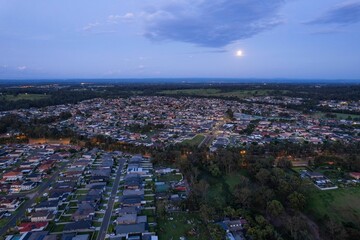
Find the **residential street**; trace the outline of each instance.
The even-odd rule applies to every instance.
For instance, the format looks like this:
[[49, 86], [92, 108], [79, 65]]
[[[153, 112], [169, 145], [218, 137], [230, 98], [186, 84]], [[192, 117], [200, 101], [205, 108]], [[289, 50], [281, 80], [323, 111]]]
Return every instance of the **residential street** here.
[[120, 158], [119, 167], [116, 176], [111, 193], [108, 203], [108, 204], [102, 223], [97, 240], [101, 240], [105, 239], [105, 235], [106, 237], [108, 227], [111, 220], [112, 212], [116, 196], [117, 196], [117, 191], [119, 186], [121, 174], [125, 160], [121, 159]]
[[[28, 196], [30, 198], [25, 203], [21, 205], [15, 213], [10, 218], [9, 222], [0, 229], [0, 236], [4, 235], [8, 229], [15, 226], [16, 225], [16, 221], [22, 218], [25, 214], [26, 209], [30, 208], [36, 201], [36, 198], [42, 196], [42, 195], [51, 185], [56, 179], [59, 175], [60, 172], [64, 170], [67, 165], [72, 162], [68, 162], [70, 163], [65, 164], [53, 173], [52, 172], [52, 177], [46, 181], [43, 181], [40, 185], [40, 186], [36, 188], [36, 192], [34, 193], [28, 193], [23, 195], [22, 197], [24, 197]], [[20, 194], [19, 197], [21, 196]]]

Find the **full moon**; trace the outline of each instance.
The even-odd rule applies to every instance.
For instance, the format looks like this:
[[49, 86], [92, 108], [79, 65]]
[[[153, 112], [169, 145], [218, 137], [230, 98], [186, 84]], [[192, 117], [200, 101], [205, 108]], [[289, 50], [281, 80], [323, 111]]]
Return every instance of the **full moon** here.
[[243, 55], [243, 51], [241, 50], [237, 50], [236, 53], [237, 58], [238, 57], [242, 57]]

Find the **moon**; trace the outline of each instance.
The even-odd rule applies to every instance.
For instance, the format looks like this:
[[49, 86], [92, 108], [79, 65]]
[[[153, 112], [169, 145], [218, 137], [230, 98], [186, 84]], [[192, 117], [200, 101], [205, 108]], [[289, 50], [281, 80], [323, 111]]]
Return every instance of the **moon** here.
[[242, 50], [237, 50], [236, 53], [237, 58], [238, 57], [242, 57], [244, 55]]

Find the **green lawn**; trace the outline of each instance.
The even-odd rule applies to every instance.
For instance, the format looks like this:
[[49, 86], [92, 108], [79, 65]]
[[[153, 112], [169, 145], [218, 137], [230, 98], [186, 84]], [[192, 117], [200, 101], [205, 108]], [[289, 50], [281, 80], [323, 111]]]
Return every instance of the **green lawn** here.
[[180, 144], [193, 146], [198, 146], [205, 138], [205, 136], [201, 135], [197, 135], [193, 138], [188, 140], [185, 140]]
[[240, 180], [240, 176], [247, 176], [248, 174], [246, 170], [242, 170], [242, 171], [228, 175], [225, 176], [225, 181], [229, 187], [231, 189], [229, 190], [234, 190], [235, 186], [239, 184]]
[[185, 213], [175, 213], [166, 215], [168, 216], [162, 219], [159, 219], [158, 224], [158, 234], [160, 240], [165, 240], [178, 239], [181, 237], [185, 237], [189, 240], [207, 240], [208, 238], [205, 233], [204, 225], [201, 223], [197, 217], [197, 214]]
[[177, 182], [181, 180], [182, 179], [182, 175], [180, 174], [168, 173], [170, 174], [160, 175], [157, 177], [157, 181], [162, 182], [168, 182], [175, 181]]
[[19, 94], [17, 95], [5, 95], [0, 97], [3, 97], [5, 100], [10, 101], [28, 100], [32, 101], [33, 100], [39, 100], [49, 98], [49, 96], [48, 95], [40, 94]]
[[9, 219], [3, 218], [5, 219], [1, 219], [0, 222], [0, 227], [1, 227], [5, 226], [8, 222]]
[[89, 191], [90, 190], [83, 189], [81, 190], [76, 190], [75, 194], [80, 195], [86, 195]]
[[141, 215], [153, 216], [155, 214], [154, 210], [150, 209], [144, 209], [141, 211]]
[[146, 196], [145, 195], [144, 200], [149, 201], [154, 201], [155, 197], [153, 196]]
[[72, 207], [77, 207], [78, 205], [78, 203], [76, 202], [70, 202], [68, 206], [71, 208]]
[[306, 167], [294, 167], [291, 169], [300, 174], [303, 170], [305, 170], [309, 171], [310, 170]]
[[342, 170], [332, 166], [331, 167], [327, 167], [328, 166], [324, 167], [320, 167], [314, 170], [315, 172], [319, 172], [323, 174], [330, 179], [334, 181], [338, 180], [338, 179], [346, 177], [347, 174]]
[[63, 224], [59, 225], [55, 225], [53, 229], [52, 228], [51, 232], [63, 232], [65, 225], [66, 224]]
[[93, 221], [92, 225], [95, 227], [101, 227], [102, 223], [103, 222], [99, 222]]
[[71, 214], [75, 213], [77, 209], [76, 208], [72, 208], [68, 210], [67, 209], [66, 214]]
[[106, 215], [103, 213], [96, 213], [95, 216], [95, 218], [102, 218]]
[[59, 221], [62, 222], [72, 222], [71, 216], [62, 216]]
[[320, 220], [326, 214], [331, 218], [339, 221], [346, 222], [351, 222], [360, 227], [360, 187], [353, 187], [351, 188], [346, 188], [338, 189], [334, 190], [322, 191], [315, 189], [311, 191], [306, 211], [311, 215]]
[[247, 176], [248, 174], [246, 170], [241, 170], [241, 171], [216, 178], [210, 175], [203, 175], [202, 177], [208, 182], [210, 186], [208, 191], [207, 200], [208, 202], [217, 206], [221, 208], [223, 208], [227, 206], [227, 202], [232, 199], [232, 195], [234, 191], [234, 189], [240, 182], [240, 175]]

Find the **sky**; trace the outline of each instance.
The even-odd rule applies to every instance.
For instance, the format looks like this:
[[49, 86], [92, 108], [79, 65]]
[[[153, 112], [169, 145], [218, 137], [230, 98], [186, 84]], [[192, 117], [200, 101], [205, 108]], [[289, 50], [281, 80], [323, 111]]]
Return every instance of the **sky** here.
[[[191, 0], [0, 0], [0, 79], [33, 79], [114, 78], [248, 78], [325, 79], [360, 79], [360, 0]], [[238, 51], [242, 52], [241, 56], [236, 56]]]

